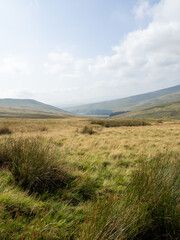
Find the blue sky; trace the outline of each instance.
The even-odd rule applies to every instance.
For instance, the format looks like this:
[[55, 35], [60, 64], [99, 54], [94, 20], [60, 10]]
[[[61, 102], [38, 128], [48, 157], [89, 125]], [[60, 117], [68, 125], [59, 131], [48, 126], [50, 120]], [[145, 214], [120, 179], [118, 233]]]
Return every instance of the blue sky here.
[[[1, 0], [1, 27], [5, 35], [1, 40], [6, 50], [6, 48], [12, 51], [23, 51], [33, 50], [40, 51], [39, 47], [47, 52], [57, 47], [64, 49], [74, 47], [78, 48], [75, 54], [85, 57], [95, 57], [100, 54], [107, 54], [107, 51], [111, 51], [111, 46], [119, 43], [120, 40], [124, 35], [138, 27], [138, 22], [134, 20], [134, 15], [132, 11], [136, 1], [132, 0], [123, 1], [115, 0], [110, 1], [106, 0], [52, 0], [54, 1], [46, 0], [37, 1], [27, 0]], [[5, 24], [3, 27], [3, 21]], [[8, 38], [9, 40], [7, 45]]]
[[167, 87], [179, 84], [180, 48], [178, 43], [180, 38], [180, 19], [179, 15], [180, 1], [176, 0], [72, 0], [0, 0], [0, 93], [0, 97], [32, 98], [56, 105], [60, 105], [124, 97], [140, 93]]

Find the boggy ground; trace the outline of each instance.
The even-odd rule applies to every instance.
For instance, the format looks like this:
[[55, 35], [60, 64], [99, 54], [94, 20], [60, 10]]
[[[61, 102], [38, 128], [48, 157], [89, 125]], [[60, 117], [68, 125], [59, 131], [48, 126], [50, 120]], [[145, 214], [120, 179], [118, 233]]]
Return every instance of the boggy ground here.
[[[180, 121], [147, 121], [150, 125], [143, 126], [117, 127], [107, 128], [97, 124], [91, 124], [91, 120], [83, 119], [53, 119], [43, 120], [21, 119], [0, 119], [0, 129], [9, 129], [7, 132], [3, 130], [0, 138], [0, 239], [77, 239], [98, 240], [105, 239], [109, 240], [120, 239], [178, 239], [179, 217], [179, 176]], [[141, 186], [141, 182], [146, 184]], [[171, 207], [167, 209], [167, 205]]]

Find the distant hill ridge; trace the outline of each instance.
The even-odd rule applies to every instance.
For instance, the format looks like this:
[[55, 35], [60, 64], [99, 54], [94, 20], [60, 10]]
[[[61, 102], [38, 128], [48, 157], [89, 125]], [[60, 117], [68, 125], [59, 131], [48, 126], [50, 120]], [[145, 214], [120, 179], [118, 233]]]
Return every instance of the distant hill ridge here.
[[124, 118], [148, 119], [175, 119], [180, 120], [180, 101], [175, 101], [177, 102], [170, 102], [161, 104], [153, 105], [152, 106], [140, 109], [130, 112], [122, 114], [112, 116], [112, 118]]
[[58, 108], [41, 102], [31, 99], [18, 99], [6, 98], [4, 99], [0, 99], [0, 106], [5, 107], [14, 107], [18, 108], [29, 109], [45, 111], [49, 111], [65, 113], [67, 112], [63, 110]]
[[25, 117], [40, 118], [48, 118], [52, 117], [53, 118], [60, 118], [68, 116], [71, 116], [72, 114], [59, 108], [50, 105], [31, 99], [21, 99], [3, 98], [5, 99], [0, 99], [0, 117]]
[[115, 112], [132, 111], [142, 108], [157, 104], [165, 103], [168, 102], [172, 102], [180, 100], [180, 85], [178, 85], [172, 87], [147, 93], [142, 94], [124, 98], [120, 99], [113, 100], [84, 105], [68, 108], [65, 109], [74, 113], [84, 114], [95, 115], [103, 115], [102, 112], [104, 112], [104, 115], [109, 115]]

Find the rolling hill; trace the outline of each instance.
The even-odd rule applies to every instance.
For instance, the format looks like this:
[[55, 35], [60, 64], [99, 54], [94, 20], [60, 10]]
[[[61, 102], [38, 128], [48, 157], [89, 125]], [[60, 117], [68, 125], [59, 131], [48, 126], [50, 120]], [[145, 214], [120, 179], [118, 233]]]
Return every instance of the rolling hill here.
[[6, 117], [10, 118], [14, 117], [19, 118], [61, 118], [68, 117], [72, 116], [72, 114], [65, 111], [56, 107], [31, 99], [13, 99], [8, 98], [4, 99], [0, 99], [0, 118], [4, 118]]
[[129, 118], [148, 119], [179, 119], [180, 121], [180, 101], [176, 101], [178, 102], [172, 102], [155, 105], [141, 109], [140, 109], [130, 112], [124, 114], [120, 114], [112, 117], [113, 118]]
[[152, 92], [146, 93], [125, 98], [107, 101], [92, 104], [88, 104], [75, 107], [68, 108], [65, 110], [67, 110], [74, 113], [90, 115], [104, 115], [108, 116], [113, 113], [118, 112], [134, 111], [134, 110], [158, 104], [170, 102], [174, 102], [180, 100], [180, 85], [179, 85], [172, 87]]

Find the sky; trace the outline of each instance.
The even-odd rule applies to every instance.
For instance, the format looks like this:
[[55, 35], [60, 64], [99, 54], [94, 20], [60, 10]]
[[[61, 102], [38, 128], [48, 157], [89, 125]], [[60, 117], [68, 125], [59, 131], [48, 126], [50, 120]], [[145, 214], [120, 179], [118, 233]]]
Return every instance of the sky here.
[[62, 0], [0, 0], [0, 98], [29, 98], [58, 106], [72, 105], [126, 97], [169, 87], [180, 84], [180, 0]]

